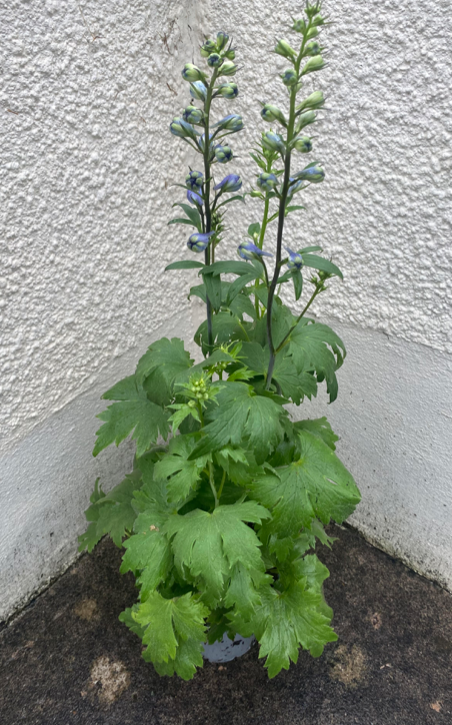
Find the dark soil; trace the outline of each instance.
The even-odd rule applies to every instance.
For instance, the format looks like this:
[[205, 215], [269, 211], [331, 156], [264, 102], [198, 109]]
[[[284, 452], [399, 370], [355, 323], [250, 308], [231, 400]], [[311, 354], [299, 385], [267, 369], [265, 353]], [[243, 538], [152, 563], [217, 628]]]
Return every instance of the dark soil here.
[[255, 646], [246, 656], [222, 666], [207, 663], [191, 682], [160, 677], [141, 658], [141, 642], [118, 621], [118, 614], [135, 600], [133, 579], [119, 574], [120, 552], [106, 540], [90, 556], [85, 556], [0, 633], [0, 724], [5, 725], [131, 725], [292, 725], [452, 725], [452, 596], [368, 544], [354, 530], [337, 528], [332, 532], [339, 537], [331, 551], [323, 549], [319, 556], [333, 572], [325, 584], [326, 599], [335, 611], [334, 625], [340, 640], [326, 648], [324, 656], [315, 660], [302, 651], [298, 663], [269, 682]]

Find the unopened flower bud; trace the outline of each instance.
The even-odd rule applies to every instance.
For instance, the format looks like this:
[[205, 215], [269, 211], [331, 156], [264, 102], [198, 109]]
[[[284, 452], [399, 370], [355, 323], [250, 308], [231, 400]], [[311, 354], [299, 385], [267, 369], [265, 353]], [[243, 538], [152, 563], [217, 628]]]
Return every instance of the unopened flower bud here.
[[216, 233], [212, 231], [208, 233], [195, 233], [190, 236], [187, 245], [190, 250], [199, 253], [203, 252], [207, 247], [210, 241], [210, 237]]
[[192, 204], [199, 207], [203, 206], [204, 202], [200, 195], [193, 191], [187, 190], [187, 200]]
[[290, 45], [286, 39], [282, 39], [278, 41], [275, 47], [274, 52], [282, 56], [291, 60], [295, 60], [296, 56], [296, 52]]
[[304, 112], [300, 114], [296, 121], [295, 128], [295, 134], [297, 134], [306, 126], [314, 122], [316, 118], [315, 112], [311, 110]]
[[305, 65], [301, 72], [301, 75], [304, 75], [310, 72], [321, 70], [325, 65], [325, 63], [321, 55], [317, 55], [310, 58]]
[[183, 116], [184, 120], [191, 124], [198, 125], [203, 124], [204, 114], [202, 110], [194, 106], [189, 106], [183, 111]]
[[270, 253], [266, 252], [262, 250], [258, 247], [251, 241], [241, 243], [238, 247], [238, 253], [240, 257], [246, 260], [250, 261], [254, 259], [259, 259], [265, 256], [274, 256]]
[[315, 91], [308, 96], [304, 101], [297, 106], [296, 110], [299, 111], [320, 109], [324, 104], [325, 99], [322, 91]]
[[207, 60], [207, 64], [211, 67], [215, 68], [220, 66], [223, 61], [222, 57], [217, 53], [213, 53], [208, 56]]
[[301, 270], [303, 263], [302, 255], [297, 252], [292, 251], [290, 248], [286, 247], [285, 249], [289, 254], [289, 259], [286, 265], [291, 269]]
[[294, 149], [301, 153], [309, 153], [312, 149], [312, 143], [310, 138], [306, 136], [301, 137], [297, 138], [294, 144]]
[[296, 20], [294, 18], [293, 23], [292, 30], [297, 31], [295, 32], [303, 33], [306, 29], [306, 24], [304, 19], [300, 19]]
[[269, 192], [273, 191], [277, 185], [278, 181], [276, 175], [272, 173], [262, 172], [257, 178], [257, 182], [258, 187], [264, 191]]
[[231, 48], [232, 49], [230, 49], [224, 53], [224, 58], [228, 59], [229, 60], [234, 60], [235, 58], [235, 50]]
[[257, 190], [253, 190], [248, 194], [253, 198], [264, 198], [261, 192]]
[[190, 63], [186, 63], [182, 71], [182, 76], [186, 81], [193, 82], [201, 80], [202, 82], [204, 79], [204, 75], [200, 69], [196, 66]]
[[286, 121], [284, 115], [280, 109], [276, 106], [271, 104], [265, 104], [261, 111], [261, 115], [264, 120], [270, 122], [277, 120], [285, 126], [286, 126]]
[[194, 99], [205, 101], [207, 96], [207, 89], [202, 81], [196, 81], [190, 84], [190, 94]]
[[228, 145], [222, 145], [220, 144], [216, 146], [214, 151], [215, 157], [219, 163], [226, 163], [230, 161], [233, 157], [233, 153], [231, 149]]
[[201, 47], [200, 52], [202, 57], [208, 57], [209, 55], [217, 50], [217, 44], [215, 40], [211, 39], [207, 39]]
[[170, 125], [170, 130], [172, 134], [181, 138], [190, 138], [196, 141], [197, 139], [197, 133], [193, 127], [185, 119], [175, 117]]
[[242, 182], [239, 175], [231, 174], [226, 176], [223, 180], [214, 186], [214, 191], [220, 191], [220, 193], [231, 192], [237, 191], [242, 187]]
[[217, 93], [224, 98], [231, 99], [235, 98], [238, 94], [238, 89], [237, 84], [232, 82], [227, 82], [229, 83], [224, 83], [220, 85], [217, 89]]
[[318, 165], [313, 165], [315, 166], [310, 166], [295, 174], [293, 178], [298, 180], [307, 181], [311, 183], [319, 183], [323, 181], [325, 176], [324, 170]]
[[222, 31], [221, 31], [217, 33], [217, 46], [219, 50], [221, 50], [226, 46], [229, 39], [229, 38], [228, 34]]
[[313, 20], [313, 25], [316, 26], [321, 26], [325, 23], [325, 19], [320, 15], [318, 14]]
[[214, 126], [220, 127], [221, 130], [226, 130], [234, 132], [240, 131], [243, 127], [243, 121], [240, 115], [234, 114], [230, 114], [219, 121]]
[[303, 55], [310, 56], [314, 56], [319, 55], [321, 51], [321, 47], [318, 41], [314, 40], [313, 40], [306, 45], [305, 50]]
[[288, 87], [290, 87], [296, 85], [298, 81], [298, 76], [294, 68], [290, 68], [285, 70], [283, 74], [281, 76], [283, 83]]
[[262, 146], [266, 149], [272, 151], [277, 151], [284, 154], [286, 149], [284, 141], [281, 135], [271, 131], [265, 132], [262, 136]]
[[237, 66], [231, 61], [233, 60], [228, 60], [224, 61], [219, 70], [219, 75], [226, 76], [234, 76], [237, 70]]
[[310, 40], [317, 37], [319, 33], [317, 27], [312, 26], [307, 32], [305, 36], [306, 40]]
[[204, 180], [202, 172], [191, 170], [185, 180], [187, 188], [196, 192], [203, 187]]

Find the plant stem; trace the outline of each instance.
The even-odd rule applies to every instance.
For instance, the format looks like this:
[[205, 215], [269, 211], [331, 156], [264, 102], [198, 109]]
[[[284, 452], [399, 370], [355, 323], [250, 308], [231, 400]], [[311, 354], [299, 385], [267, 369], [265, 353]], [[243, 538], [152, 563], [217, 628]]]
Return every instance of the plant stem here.
[[277, 348], [275, 352], [278, 353], [283, 347], [289, 337], [309, 308], [316, 297], [322, 290], [323, 286], [317, 285], [315, 290], [308, 302], [298, 317], [295, 323], [289, 330]]
[[219, 497], [218, 497], [214, 482], [213, 470], [213, 466], [212, 462], [209, 461], [209, 481], [213, 495], [214, 495], [215, 504], [215, 508], [217, 508], [219, 504]]
[[[264, 209], [264, 213], [259, 238], [257, 242], [257, 246], [262, 249], [265, 236], [266, 229], [268, 222], [269, 206], [270, 200], [267, 192], [266, 194], [265, 199]], [[255, 295], [255, 305], [256, 317], [258, 320], [260, 315], [259, 310], [259, 299], [256, 293]], [[267, 167], [266, 171], [270, 173], [272, 165], [271, 160], [267, 160]], [[256, 289], [259, 285], [259, 280], [256, 280], [254, 285]], [[268, 279], [267, 281], [267, 287], [268, 285]]]
[[[204, 193], [205, 215], [205, 232], [210, 233], [212, 224], [210, 202], [210, 155], [209, 118], [213, 87], [215, 83], [217, 75], [217, 70], [215, 69], [208, 87], [204, 107], [205, 118], [204, 127], [204, 168], [205, 182]], [[212, 308], [208, 296], [206, 302], [208, 337], [209, 354], [213, 346], [212, 315]], [[205, 263], [208, 267], [211, 262], [210, 243], [205, 251]]]
[[219, 490], [218, 491], [218, 500], [220, 500], [224, 485], [226, 477], [226, 471], [224, 470]]
[[[270, 352], [269, 364], [267, 372], [266, 389], [270, 389], [275, 362], [276, 351], [273, 343], [272, 330], [272, 310], [275, 291], [280, 271], [283, 232], [285, 217], [286, 203], [289, 189], [291, 161], [291, 151], [290, 144], [293, 139], [296, 114], [295, 113], [295, 106], [297, 90], [297, 86], [291, 87], [290, 98], [290, 102], [289, 117], [287, 129], [287, 150], [285, 158], [283, 187], [281, 192], [278, 219], [277, 244], [274, 274], [269, 288], [267, 310], [267, 340]], [[294, 65], [295, 70], [298, 75], [307, 36], [311, 25], [311, 21], [309, 21], [302, 43], [298, 57]]]

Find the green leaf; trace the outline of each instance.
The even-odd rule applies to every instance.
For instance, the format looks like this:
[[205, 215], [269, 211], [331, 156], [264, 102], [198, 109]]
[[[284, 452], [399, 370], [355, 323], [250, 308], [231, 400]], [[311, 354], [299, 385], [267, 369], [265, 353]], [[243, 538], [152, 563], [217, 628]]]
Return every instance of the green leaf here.
[[306, 395], [310, 400], [312, 396], [316, 396], [317, 390], [317, 384], [315, 379], [309, 372], [298, 372], [295, 365], [290, 357], [285, 357], [277, 354], [273, 374], [273, 378], [279, 385], [284, 396], [291, 399], [298, 406]]
[[230, 304], [238, 293], [247, 285], [258, 277], [260, 276], [257, 270], [250, 267], [250, 274], [240, 276], [229, 285], [226, 301], [226, 305]]
[[133, 615], [138, 609], [139, 605], [135, 604], [132, 608], [127, 608], [119, 615], [118, 619], [126, 625], [131, 631], [137, 635], [142, 639], [144, 632], [143, 627], [137, 623], [133, 617]]
[[309, 527], [314, 518], [319, 518], [325, 525], [332, 519], [340, 523], [352, 513], [360, 500], [359, 491], [351, 475], [329, 447], [317, 436], [308, 431], [299, 431], [300, 455], [292, 464], [274, 469], [275, 473], [256, 478], [252, 485], [252, 496], [269, 509], [272, 514], [272, 521], [267, 526], [268, 530], [277, 533], [279, 537], [295, 536], [302, 527]]
[[251, 319], [255, 319], [256, 315], [254, 306], [248, 296], [244, 294], [237, 294], [229, 304], [229, 308], [235, 315], [241, 319], [243, 319], [244, 314], [248, 315]]
[[310, 371], [315, 371], [319, 383], [325, 378], [331, 403], [337, 398], [338, 386], [335, 372], [340, 366], [345, 356], [345, 348], [343, 342], [328, 326], [317, 323], [297, 325], [291, 333], [288, 353], [292, 358], [299, 372]]
[[216, 262], [206, 267], [202, 272], [203, 276], [212, 275], [216, 276], [228, 273], [239, 275], [249, 274], [253, 270], [247, 262], [231, 260], [229, 261], [222, 261]]
[[191, 437], [181, 435], [172, 439], [169, 446], [169, 451], [154, 468], [154, 476], [155, 480], [165, 480], [168, 493], [168, 500], [171, 502], [177, 502], [188, 497], [192, 489], [196, 487], [203, 469], [207, 465], [208, 456], [203, 456], [190, 461], [188, 457], [195, 447], [195, 443]]
[[295, 422], [294, 427], [298, 430], [306, 430], [321, 438], [325, 444], [334, 451], [336, 448], [335, 443], [340, 439], [333, 431], [325, 416], [318, 419], [308, 419]]
[[303, 286], [303, 278], [301, 272], [296, 270], [292, 270], [292, 276], [294, 287], [295, 299], [298, 300], [302, 294]]
[[199, 580], [204, 600], [211, 606], [215, 606], [223, 595], [226, 581], [230, 574], [230, 569], [239, 562], [247, 569], [253, 569], [264, 572], [264, 566], [259, 549], [261, 545], [254, 531], [243, 522], [259, 523], [270, 516], [267, 510], [254, 502], [248, 502], [224, 506], [220, 505], [211, 513], [197, 509], [183, 516], [177, 515], [170, 517], [165, 525], [164, 530], [172, 540], [175, 564], [182, 575], [186, 567], [195, 579]]
[[219, 311], [221, 304], [221, 277], [218, 275], [214, 275], [209, 272], [204, 271], [210, 269], [210, 267], [205, 266], [202, 273], [207, 295], [214, 311], [217, 312]]
[[261, 598], [258, 590], [263, 586], [268, 584], [272, 581], [272, 577], [258, 570], [248, 569], [241, 564], [235, 564], [232, 569], [230, 583], [224, 601], [226, 607], [231, 608], [235, 607], [243, 616], [247, 617], [252, 615], [257, 607], [261, 604]]
[[205, 419], [206, 424], [203, 430], [204, 436], [189, 458], [194, 458], [219, 449], [230, 443], [234, 446], [241, 446], [245, 440], [256, 456], [257, 463], [262, 462], [283, 437], [284, 433], [280, 419], [282, 414], [281, 407], [269, 397], [255, 395], [251, 386], [238, 382], [229, 382], [222, 385], [216, 399], [217, 405], [213, 406], [206, 412]]
[[124, 544], [126, 551], [120, 569], [121, 574], [130, 570], [134, 572], [141, 571], [137, 581], [141, 588], [141, 600], [145, 600], [151, 592], [155, 590], [160, 583], [166, 580], [171, 570], [172, 554], [168, 539], [162, 535], [159, 528], [156, 524], [156, 518], [151, 510], [150, 512], [140, 514], [135, 528], [137, 533], [131, 536]]
[[[203, 604], [195, 599], [191, 593], [186, 594], [178, 598], [165, 599], [157, 592], [153, 592], [138, 608], [132, 615], [136, 622], [144, 628], [143, 641], [147, 648], [143, 655], [146, 660], [153, 662], [157, 670], [165, 674], [171, 674], [175, 672], [184, 679], [190, 679], [194, 675], [197, 666], [202, 666], [202, 645], [206, 638], [204, 620], [209, 612]], [[169, 664], [168, 669], [163, 666]]]
[[[240, 340], [247, 336], [243, 331], [239, 319], [234, 315], [228, 311], [221, 311], [213, 316], [212, 323], [213, 340], [214, 344], [219, 345], [225, 344], [233, 340]], [[201, 347], [204, 354], [208, 353], [208, 338], [207, 323], [205, 320], [199, 327], [195, 334], [195, 342]]]
[[234, 196], [227, 199], [218, 204], [216, 208], [217, 210], [223, 206], [234, 201], [239, 200], [245, 203], [245, 196], [243, 195], [234, 195]]
[[248, 236], [250, 236], [253, 240], [255, 234], [259, 235], [261, 227], [260, 222], [250, 224], [247, 231]]
[[199, 231], [201, 231], [197, 224], [194, 224], [190, 219], [184, 218], [174, 218], [168, 222], [168, 225], [178, 224], [189, 225], [196, 228]]
[[165, 269], [165, 271], [176, 270], [201, 268], [205, 266], [204, 264], [198, 261], [192, 260], [182, 260], [180, 261], [174, 262], [168, 265]]
[[183, 209], [189, 219], [191, 224], [197, 228], [200, 233], [202, 230], [201, 221], [201, 217], [199, 211], [194, 207], [188, 204], [184, 203], [175, 203], [172, 207], [177, 206]]
[[317, 251], [322, 251], [322, 247], [315, 245], [316, 246], [311, 246], [305, 247], [299, 250], [299, 253], [302, 254]]
[[286, 206], [285, 213], [286, 217], [289, 213], [299, 210], [305, 210], [305, 207], [300, 205], [288, 205], [290, 206]]
[[282, 592], [269, 588], [261, 593], [262, 605], [258, 607], [252, 620], [252, 626], [260, 645], [259, 657], [267, 657], [265, 665], [268, 669], [268, 674], [271, 679], [283, 669], [289, 669], [290, 661], [297, 662], [299, 646], [318, 652], [327, 642], [337, 641], [337, 636], [329, 625], [330, 619], [321, 611], [322, 605], [321, 595], [311, 590], [306, 590], [301, 582], [294, 582], [291, 586]]
[[303, 253], [303, 265], [312, 268], [325, 272], [329, 274], [335, 275], [343, 279], [342, 273], [338, 267], [330, 261], [328, 260], [313, 254]]
[[142, 382], [148, 396], [155, 403], [166, 406], [171, 402], [174, 396], [174, 381], [180, 373], [188, 370], [192, 365], [190, 354], [185, 350], [183, 341], [177, 338], [168, 339], [162, 338], [151, 345], [139, 361], [136, 371], [137, 379]]
[[105, 422], [97, 432], [97, 439], [92, 455], [97, 456], [99, 452], [114, 442], [118, 445], [131, 434], [136, 443], [137, 456], [142, 455], [157, 439], [160, 433], [164, 439], [169, 433], [168, 415], [161, 407], [150, 401], [141, 386], [135, 385], [135, 390], [130, 390], [129, 399], [124, 399], [111, 405], [96, 417]]

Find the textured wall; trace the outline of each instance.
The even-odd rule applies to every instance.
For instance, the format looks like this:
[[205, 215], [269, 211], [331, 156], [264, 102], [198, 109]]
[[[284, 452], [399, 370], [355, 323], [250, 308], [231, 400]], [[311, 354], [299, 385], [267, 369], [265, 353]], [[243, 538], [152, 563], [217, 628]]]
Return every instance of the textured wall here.
[[0, 93], [2, 127], [0, 181], [2, 223], [0, 280], [2, 345], [0, 355], [2, 385], [3, 449], [22, 438], [30, 429], [89, 387], [111, 359], [125, 353], [178, 309], [189, 311], [178, 276], [167, 274], [162, 287], [154, 281], [184, 242], [166, 228], [174, 191], [168, 188], [174, 177], [168, 158], [180, 173], [184, 146], [168, 134], [168, 123], [184, 99], [180, 67], [198, 44], [196, 15], [190, 2], [134, 0], [109, 2], [49, 0], [45, 2], [13, 0], [1, 9], [1, 26], [9, 32], [0, 50], [3, 75]]
[[[312, 132], [315, 137], [313, 155], [299, 157], [299, 169], [313, 158], [323, 161], [327, 180], [298, 197], [308, 210], [287, 220], [287, 238], [295, 245], [320, 243], [344, 270], [345, 282], [331, 281], [329, 294], [315, 303], [315, 313], [343, 335], [349, 354], [339, 376], [339, 399], [328, 409], [324, 395], [295, 413], [303, 418], [326, 414], [341, 438], [338, 453], [354, 474], [364, 496], [352, 521], [374, 542], [452, 590], [452, 468], [450, 459], [452, 391], [452, 266], [450, 185], [452, 149], [452, 56], [450, 50], [452, 16], [449, 1], [387, 2], [380, 0], [325, 0], [323, 6], [336, 23], [324, 30], [329, 66], [321, 73], [307, 76], [306, 93], [321, 88], [327, 97], [327, 110]], [[211, 0], [211, 27], [233, 32], [238, 61], [245, 65], [238, 77], [240, 92], [238, 103], [248, 129], [231, 141], [241, 158], [235, 162], [250, 183], [257, 169], [246, 157], [257, 129], [269, 129], [259, 118], [261, 100], [287, 107], [287, 95], [278, 74], [290, 64], [270, 51], [278, 37], [291, 37], [287, 27], [291, 17], [299, 17], [303, 3], [287, 0], [229, 0], [226, 4]], [[263, 212], [258, 202], [248, 199], [246, 210], [239, 218], [241, 232]], [[267, 249], [274, 249], [276, 233], [268, 236]], [[237, 235], [229, 233], [230, 247], [237, 243]]]
[[[321, 243], [328, 254], [332, 254], [346, 273], [345, 284], [331, 284], [331, 292], [317, 309], [344, 322], [351, 322], [452, 353], [451, 279], [452, 269], [450, 178], [452, 166], [452, 109], [450, 91], [452, 84], [452, 59], [450, 49], [452, 17], [448, 0], [391, 1], [375, 0], [325, 0], [323, 7], [335, 22], [322, 33], [328, 49], [328, 66], [322, 73], [307, 75], [306, 90], [324, 89], [328, 104], [322, 122], [312, 127], [315, 138], [313, 155], [298, 155], [300, 169], [312, 158], [323, 161], [327, 180], [303, 195], [308, 212], [288, 218], [288, 231], [297, 241]], [[238, 78], [240, 94], [238, 105], [249, 128], [240, 137], [244, 177], [252, 181], [256, 166], [244, 162], [256, 128], [270, 128], [259, 119], [260, 99], [287, 107], [287, 93], [277, 74], [291, 64], [271, 51], [278, 37], [295, 37], [288, 29], [291, 17], [300, 17], [303, 3], [290, 0], [230, 0], [226, 3], [211, 0], [211, 28], [220, 26], [233, 33], [238, 59], [245, 66]]]
[[169, 187], [175, 174], [185, 173], [184, 146], [169, 134], [168, 124], [188, 96], [179, 69], [199, 43], [198, 6], [187, 0], [37, 1], [12, 0], [0, 5], [0, 25], [4, 32], [1, 46], [0, 123], [1, 128], [0, 203], [2, 230], [0, 237], [1, 418], [0, 479], [0, 619], [69, 563], [76, 550], [76, 536], [83, 528], [83, 512], [96, 475], [100, 475], [108, 489], [130, 465], [130, 450], [105, 452], [95, 460], [90, 457], [98, 424], [93, 415], [104, 407], [99, 394], [130, 370], [151, 340], [166, 333], [190, 337], [191, 314], [181, 273], [166, 274], [162, 286], [156, 282], [167, 262], [185, 252], [185, 228], [167, 227], [175, 191]]

